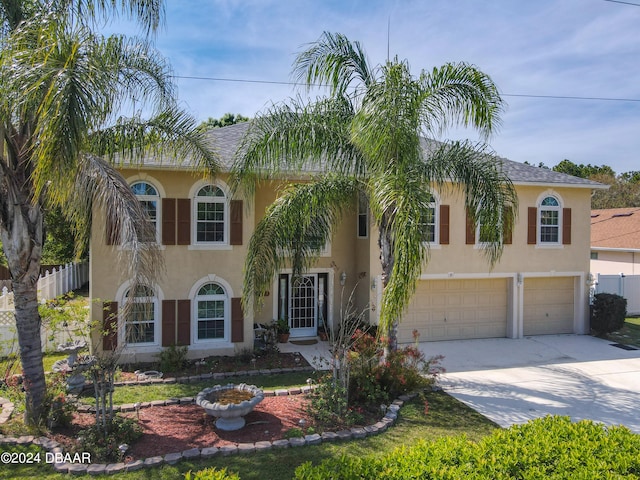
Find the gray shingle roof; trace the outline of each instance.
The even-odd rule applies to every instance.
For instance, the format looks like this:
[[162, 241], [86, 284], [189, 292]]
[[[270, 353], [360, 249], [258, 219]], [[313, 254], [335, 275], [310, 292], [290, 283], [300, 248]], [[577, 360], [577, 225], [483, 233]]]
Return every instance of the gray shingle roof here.
[[[587, 188], [607, 188], [605, 185], [585, 179], [553, 171], [549, 169], [532, 166], [499, 157], [503, 164], [504, 171], [515, 184], [548, 184]], [[249, 126], [249, 122], [245, 122], [221, 128], [210, 129], [209, 135], [222, 163], [223, 167], [230, 168], [237, 148], [246, 132]], [[163, 162], [167, 167], [171, 162]], [[431, 140], [424, 143], [432, 143]]]

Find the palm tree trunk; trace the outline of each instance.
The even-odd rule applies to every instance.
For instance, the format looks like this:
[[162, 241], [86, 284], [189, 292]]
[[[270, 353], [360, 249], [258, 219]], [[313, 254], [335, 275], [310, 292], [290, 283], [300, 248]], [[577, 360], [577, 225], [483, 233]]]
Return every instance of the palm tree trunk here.
[[14, 191], [8, 193], [5, 204], [6, 212], [5, 228], [1, 233], [2, 241], [12, 279], [12, 285], [14, 294], [15, 316], [26, 400], [25, 423], [33, 425], [39, 424], [44, 414], [43, 407], [46, 390], [42, 353], [41, 334], [41, 319], [38, 311], [37, 284], [40, 272], [43, 238], [43, 218], [40, 206], [31, 202], [28, 195]]
[[[378, 241], [380, 252], [380, 258], [382, 270], [382, 287], [384, 291], [390, 279], [394, 264], [393, 249], [393, 242], [391, 237], [391, 233], [389, 228], [390, 220], [387, 214], [384, 214], [380, 226]], [[388, 347], [391, 352], [397, 349], [397, 335], [398, 319], [394, 318], [388, 325], [388, 329], [387, 333], [389, 341]]]

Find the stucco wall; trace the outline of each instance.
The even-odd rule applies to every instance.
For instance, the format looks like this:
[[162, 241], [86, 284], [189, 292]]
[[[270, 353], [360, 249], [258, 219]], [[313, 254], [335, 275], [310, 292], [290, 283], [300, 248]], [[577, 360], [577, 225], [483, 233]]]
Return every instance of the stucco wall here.
[[597, 250], [598, 259], [589, 261], [592, 274], [615, 275], [622, 273], [626, 275], [636, 275], [640, 274], [640, 252], [610, 251]]

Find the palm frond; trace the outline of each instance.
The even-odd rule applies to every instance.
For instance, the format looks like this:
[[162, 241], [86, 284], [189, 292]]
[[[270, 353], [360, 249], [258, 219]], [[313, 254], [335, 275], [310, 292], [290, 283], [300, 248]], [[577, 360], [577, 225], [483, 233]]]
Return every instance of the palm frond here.
[[517, 212], [518, 198], [514, 185], [503, 169], [501, 160], [490, 151], [486, 145], [467, 142], [453, 142], [441, 145], [432, 152], [424, 164], [423, 174], [425, 179], [438, 185], [441, 190], [451, 189], [461, 191], [464, 195], [466, 210], [474, 226], [481, 225], [482, 236], [492, 240], [481, 244], [491, 265], [495, 264], [501, 255], [503, 246], [502, 231], [513, 226]]
[[293, 76], [297, 79], [305, 82], [308, 89], [315, 86], [328, 84], [331, 89], [331, 96], [342, 97], [352, 84], [358, 83], [368, 87], [374, 80], [374, 72], [370, 69], [366, 55], [360, 43], [356, 41], [352, 42], [344, 35], [325, 31], [317, 41], [313, 43], [296, 57], [293, 68]]
[[359, 184], [354, 178], [331, 176], [327, 176], [310, 183], [289, 185], [268, 209], [256, 228], [249, 243], [245, 265], [243, 288], [243, 306], [248, 311], [253, 305], [253, 301], [260, 305], [263, 294], [269, 287], [276, 273], [286, 265], [291, 266], [295, 275], [299, 275], [311, 266], [330, 237], [331, 232], [339, 221], [345, 208], [353, 204]]
[[[415, 290], [416, 283], [429, 256], [428, 244], [424, 237], [423, 219], [427, 218], [431, 196], [428, 188], [424, 182], [420, 170], [409, 169], [397, 175], [390, 174], [377, 176], [370, 179], [369, 192], [369, 203], [372, 214], [380, 229], [381, 241], [386, 238], [392, 253], [389, 277], [383, 280], [384, 288], [380, 313], [380, 324], [386, 329], [401, 316]], [[381, 245], [381, 251], [385, 246]]]
[[351, 126], [352, 141], [363, 153], [367, 160], [367, 167], [370, 175], [384, 174], [390, 170], [401, 171], [420, 158], [419, 132], [420, 128], [420, 105], [422, 92], [419, 84], [411, 78], [408, 65], [404, 62], [395, 61], [387, 64], [383, 70], [384, 74], [382, 80], [370, 85]]
[[293, 99], [290, 105], [276, 105], [264, 114], [251, 121], [249, 129], [238, 150], [232, 170], [232, 183], [234, 190], [241, 187], [247, 195], [253, 195], [258, 179], [270, 179], [304, 170], [317, 172], [330, 171], [348, 176], [361, 174], [365, 168], [360, 153], [350, 141], [348, 127], [354, 114], [352, 105], [344, 99], [335, 99], [331, 98], [308, 104]]
[[118, 249], [118, 266], [126, 277], [131, 280], [132, 285], [152, 285], [164, 270], [164, 261], [160, 250], [155, 242], [149, 242], [148, 238], [155, 238], [155, 234], [139, 201], [127, 183], [113, 166], [95, 155], [83, 155], [75, 176], [70, 178], [65, 184], [51, 184], [48, 192], [50, 201], [61, 206], [65, 215], [74, 225], [78, 243], [86, 242], [87, 238], [82, 238], [83, 235], [89, 235], [93, 212], [99, 211], [104, 213], [106, 222], [102, 230], [107, 235], [106, 226], [110, 225], [113, 234], [117, 235], [117, 243], [121, 243], [122, 247]]
[[165, 158], [169, 161], [188, 165], [213, 177], [222, 170], [220, 160], [206, 132], [198, 128], [195, 118], [175, 106], [159, 113], [150, 119], [136, 118], [120, 118], [114, 125], [96, 131], [90, 136], [88, 148], [95, 154], [121, 164], [125, 162], [132, 165], [142, 165], [150, 160], [161, 164]]
[[427, 130], [427, 134], [441, 133], [449, 127], [458, 125], [474, 127], [487, 139], [496, 129], [500, 122], [500, 115], [504, 107], [504, 103], [500, 96], [497, 88], [490, 77], [471, 65], [464, 63], [447, 63], [441, 67], [435, 68], [430, 72], [422, 72], [420, 79], [423, 90], [422, 114], [423, 124]]

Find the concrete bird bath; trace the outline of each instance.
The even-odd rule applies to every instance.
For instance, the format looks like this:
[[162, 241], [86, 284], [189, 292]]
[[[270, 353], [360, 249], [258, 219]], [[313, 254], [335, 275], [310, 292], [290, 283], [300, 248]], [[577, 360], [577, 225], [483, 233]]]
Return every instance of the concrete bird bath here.
[[243, 417], [252, 411], [256, 405], [264, 399], [264, 395], [262, 390], [253, 385], [239, 384], [240, 385], [228, 384], [223, 386], [219, 385], [205, 389], [197, 394], [195, 403], [204, 409], [207, 414], [217, 418], [215, 423], [217, 428], [228, 431], [237, 430], [245, 426], [245, 420]]

